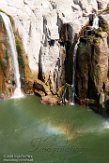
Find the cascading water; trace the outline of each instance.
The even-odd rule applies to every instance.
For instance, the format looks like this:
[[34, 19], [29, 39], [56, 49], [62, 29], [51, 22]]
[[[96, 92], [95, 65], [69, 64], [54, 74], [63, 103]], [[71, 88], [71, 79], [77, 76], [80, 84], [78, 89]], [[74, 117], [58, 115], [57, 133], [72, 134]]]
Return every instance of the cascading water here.
[[94, 28], [97, 29], [99, 28], [99, 19], [97, 15], [96, 14], [93, 20], [92, 29]]
[[69, 102], [70, 100], [70, 105], [74, 105], [75, 103], [75, 76], [76, 62], [76, 56], [78, 55], [76, 55], [79, 42], [81, 41], [79, 39], [74, 48], [73, 61], [73, 71], [72, 80], [72, 84], [69, 92], [71, 100], [70, 98]]
[[15, 40], [11, 24], [9, 17], [4, 13], [2, 12], [0, 12], [0, 14], [2, 18], [3, 19], [7, 34], [9, 44], [12, 56], [14, 69], [14, 75], [16, 84], [16, 88], [14, 93], [13, 98], [19, 98], [24, 96], [21, 90], [20, 74], [19, 70], [19, 66], [18, 62], [17, 53], [16, 47]]

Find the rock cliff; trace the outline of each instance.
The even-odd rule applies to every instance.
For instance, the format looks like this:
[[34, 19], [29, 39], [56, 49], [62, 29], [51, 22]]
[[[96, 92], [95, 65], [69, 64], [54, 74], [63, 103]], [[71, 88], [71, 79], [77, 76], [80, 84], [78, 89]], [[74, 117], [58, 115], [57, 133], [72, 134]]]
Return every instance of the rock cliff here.
[[87, 35], [83, 37], [81, 37], [79, 46], [78, 47], [77, 55], [76, 74], [76, 87], [77, 95], [81, 100], [89, 98], [90, 99], [95, 99], [97, 103], [98, 104], [102, 103], [99, 101], [100, 99], [101, 94], [105, 94], [106, 90], [106, 85], [108, 78], [108, 71], [109, 67], [108, 63], [109, 55], [109, 50], [107, 42], [107, 33], [102, 31], [99, 31], [99, 29], [97, 30], [92, 31], [91, 35]]
[[[63, 25], [69, 23], [72, 29], [71, 38], [72, 43], [73, 41], [76, 33], [80, 33], [79, 32], [83, 26], [87, 24], [88, 20], [88, 16], [85, 17], [82, 15], [90, 13], [94, 10], [97, 10], [97, 4], [96, 0], [88, 1], [87, 0], [81, 1], [75, 1], [70, 0], [66, 1], [62, 0], [51, 0], [44, 0], [46, 1], [40, 0], [41, 1], [35, 0], [32, 1], [28, 0], [20, 0], [19, 2], [15, 0], [13, 1], [9, 0], [5, 0], [0, 2], [0, 8], [8, 14], [12, 16], [15, 22], [15, 27], [21, 38], [24, 46], [25, 52], [27, 54], [29, 62], [29, 66], [33, 74], [37, 77], [38, 77], [40, 71], [40, 75], [41, 77], [42, 75], [44, 81], [45, 79], [46, 81], [50, 78], [52, 83], [53, 91], [54, 92], [56, 92], [56, 85], [53, 83], [56, 83], [55, 79], [58, 75], [60, 79], [62, 77], [63, 71], [62, 72], [64, 59], [60, 60], [63, 54], [64, 55], [65, 48], [60, 43], [60, 31]], [[61, 70], [57, 73], [58, 69], [62, 69]], [[42, 70], [43, 74], [41, 74]]]

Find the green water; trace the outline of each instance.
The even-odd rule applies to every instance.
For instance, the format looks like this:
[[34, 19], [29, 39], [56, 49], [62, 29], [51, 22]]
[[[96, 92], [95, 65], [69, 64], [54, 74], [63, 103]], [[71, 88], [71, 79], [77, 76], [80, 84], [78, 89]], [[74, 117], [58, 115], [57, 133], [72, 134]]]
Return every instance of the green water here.
[[23, 163], [27, 162], [38, 163], [109, 163], [109, 122], [99, 115], [88, 109], [75, 106], [57, 106], [51, 107], [44, 105], [40, 104], [39, 98], [35, 97], [28, 97], [20, 99], [13, 99], [1, 102], [0, 103], [0, 163], [9, 162], [11, 163], [16, 162]]

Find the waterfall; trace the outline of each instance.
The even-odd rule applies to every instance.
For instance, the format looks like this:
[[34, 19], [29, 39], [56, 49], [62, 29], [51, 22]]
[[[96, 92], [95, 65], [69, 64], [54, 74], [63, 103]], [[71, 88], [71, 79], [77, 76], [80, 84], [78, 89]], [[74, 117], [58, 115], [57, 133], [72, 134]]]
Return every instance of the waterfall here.
[[19, 66], [18, 62], [17, 53], [15, 41], [15, 39], [12, 28], [11, 23], [9, 18], [5, 13], [1, 12], [0, 13], [0, 14], [4, 22], [5, 28], [7, 33], [8, 41], [10, 48], [13, 61], [14, 72], [14, 76], [16, 84], [16, 88], [14, 93], [13, 98], [18, 98], [23, 97], [23, 94], [21, 90], [20, 74], [19, 70]]
[[99, 27], [99, 19], [97, 15], [96, 14], [93, 20], [92, 28], [98, 29]]
[[67, 83], [65, 85], [65, 89], [63, 90], [62, 99], [61, 100], [62, 104], [64, 104], [68, 103], [70, 105], [74, 105], [75, 103], [75, 79], [76, 65], [76, 59], [77, 53], [78, 45], [80, 41], [80, 40], [79, 38], [74, 48], [73, 61], [73, 67], [72, 80], [72, 84], [71, 85]]
[[78, 55], [76, 55], [78, 47], [78, 45], [80, 41], [79, 39], [74, 48], [73, 61], [73, 69], [72, 80], [72, 84], [69, 92], [70, 96], [70, 105], [74, 105], [75, 103], [75, 73], [76, 69], [75, 71], [76, 67], [76, 56]]

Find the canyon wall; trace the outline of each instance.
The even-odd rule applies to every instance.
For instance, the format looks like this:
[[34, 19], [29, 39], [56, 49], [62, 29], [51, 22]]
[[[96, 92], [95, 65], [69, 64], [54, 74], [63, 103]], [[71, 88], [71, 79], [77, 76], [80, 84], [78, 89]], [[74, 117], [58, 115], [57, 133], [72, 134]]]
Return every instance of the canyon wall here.
[[[15, 24], [15, 29], [21, 39], [25, 51], [25, 55], [28, 57], [29, 65], [32, 75], [30, 75], [33, 79], [38, 78], [40, 79], [49, 85], [52, 92], [55, 93], [62, 84], [63, 84], [65, 76], [64, 68], [64, 64], [66, 56], [66, 47], [65, 43], [70, 39], [70, 43], [73, 44], [74, 39], [79, 33], [82, 27], [83, 27], [87, 24], [89, 19], [87, 15], [89, 15], [93, 10], [97, 10], [98, 6], [96, 0], [88, 1], [89, 0], [79, 1], [75, 1], [70, 0], [66, 1], [62, 0], [44, 0], [46, 1], [40, 0], [41, 1], [35, 0], [32, 1], [28, 0], [22, 0], [18, 1], [14, 0], [13, 1], [9, 0], [5, 0], [0, 2], [0, 8], [9, 15], [11, 15], [14, 20]], [[68, 31], [69, 38], [60, 38], [61, 28], [67, 24], [71, 27]], [[67, 26], [66, 28], [65, 30], [67, 30]], [[65, 32], [64, 30], [63, 36]], [[69, 65], [69, 60], [68, 63]]]

